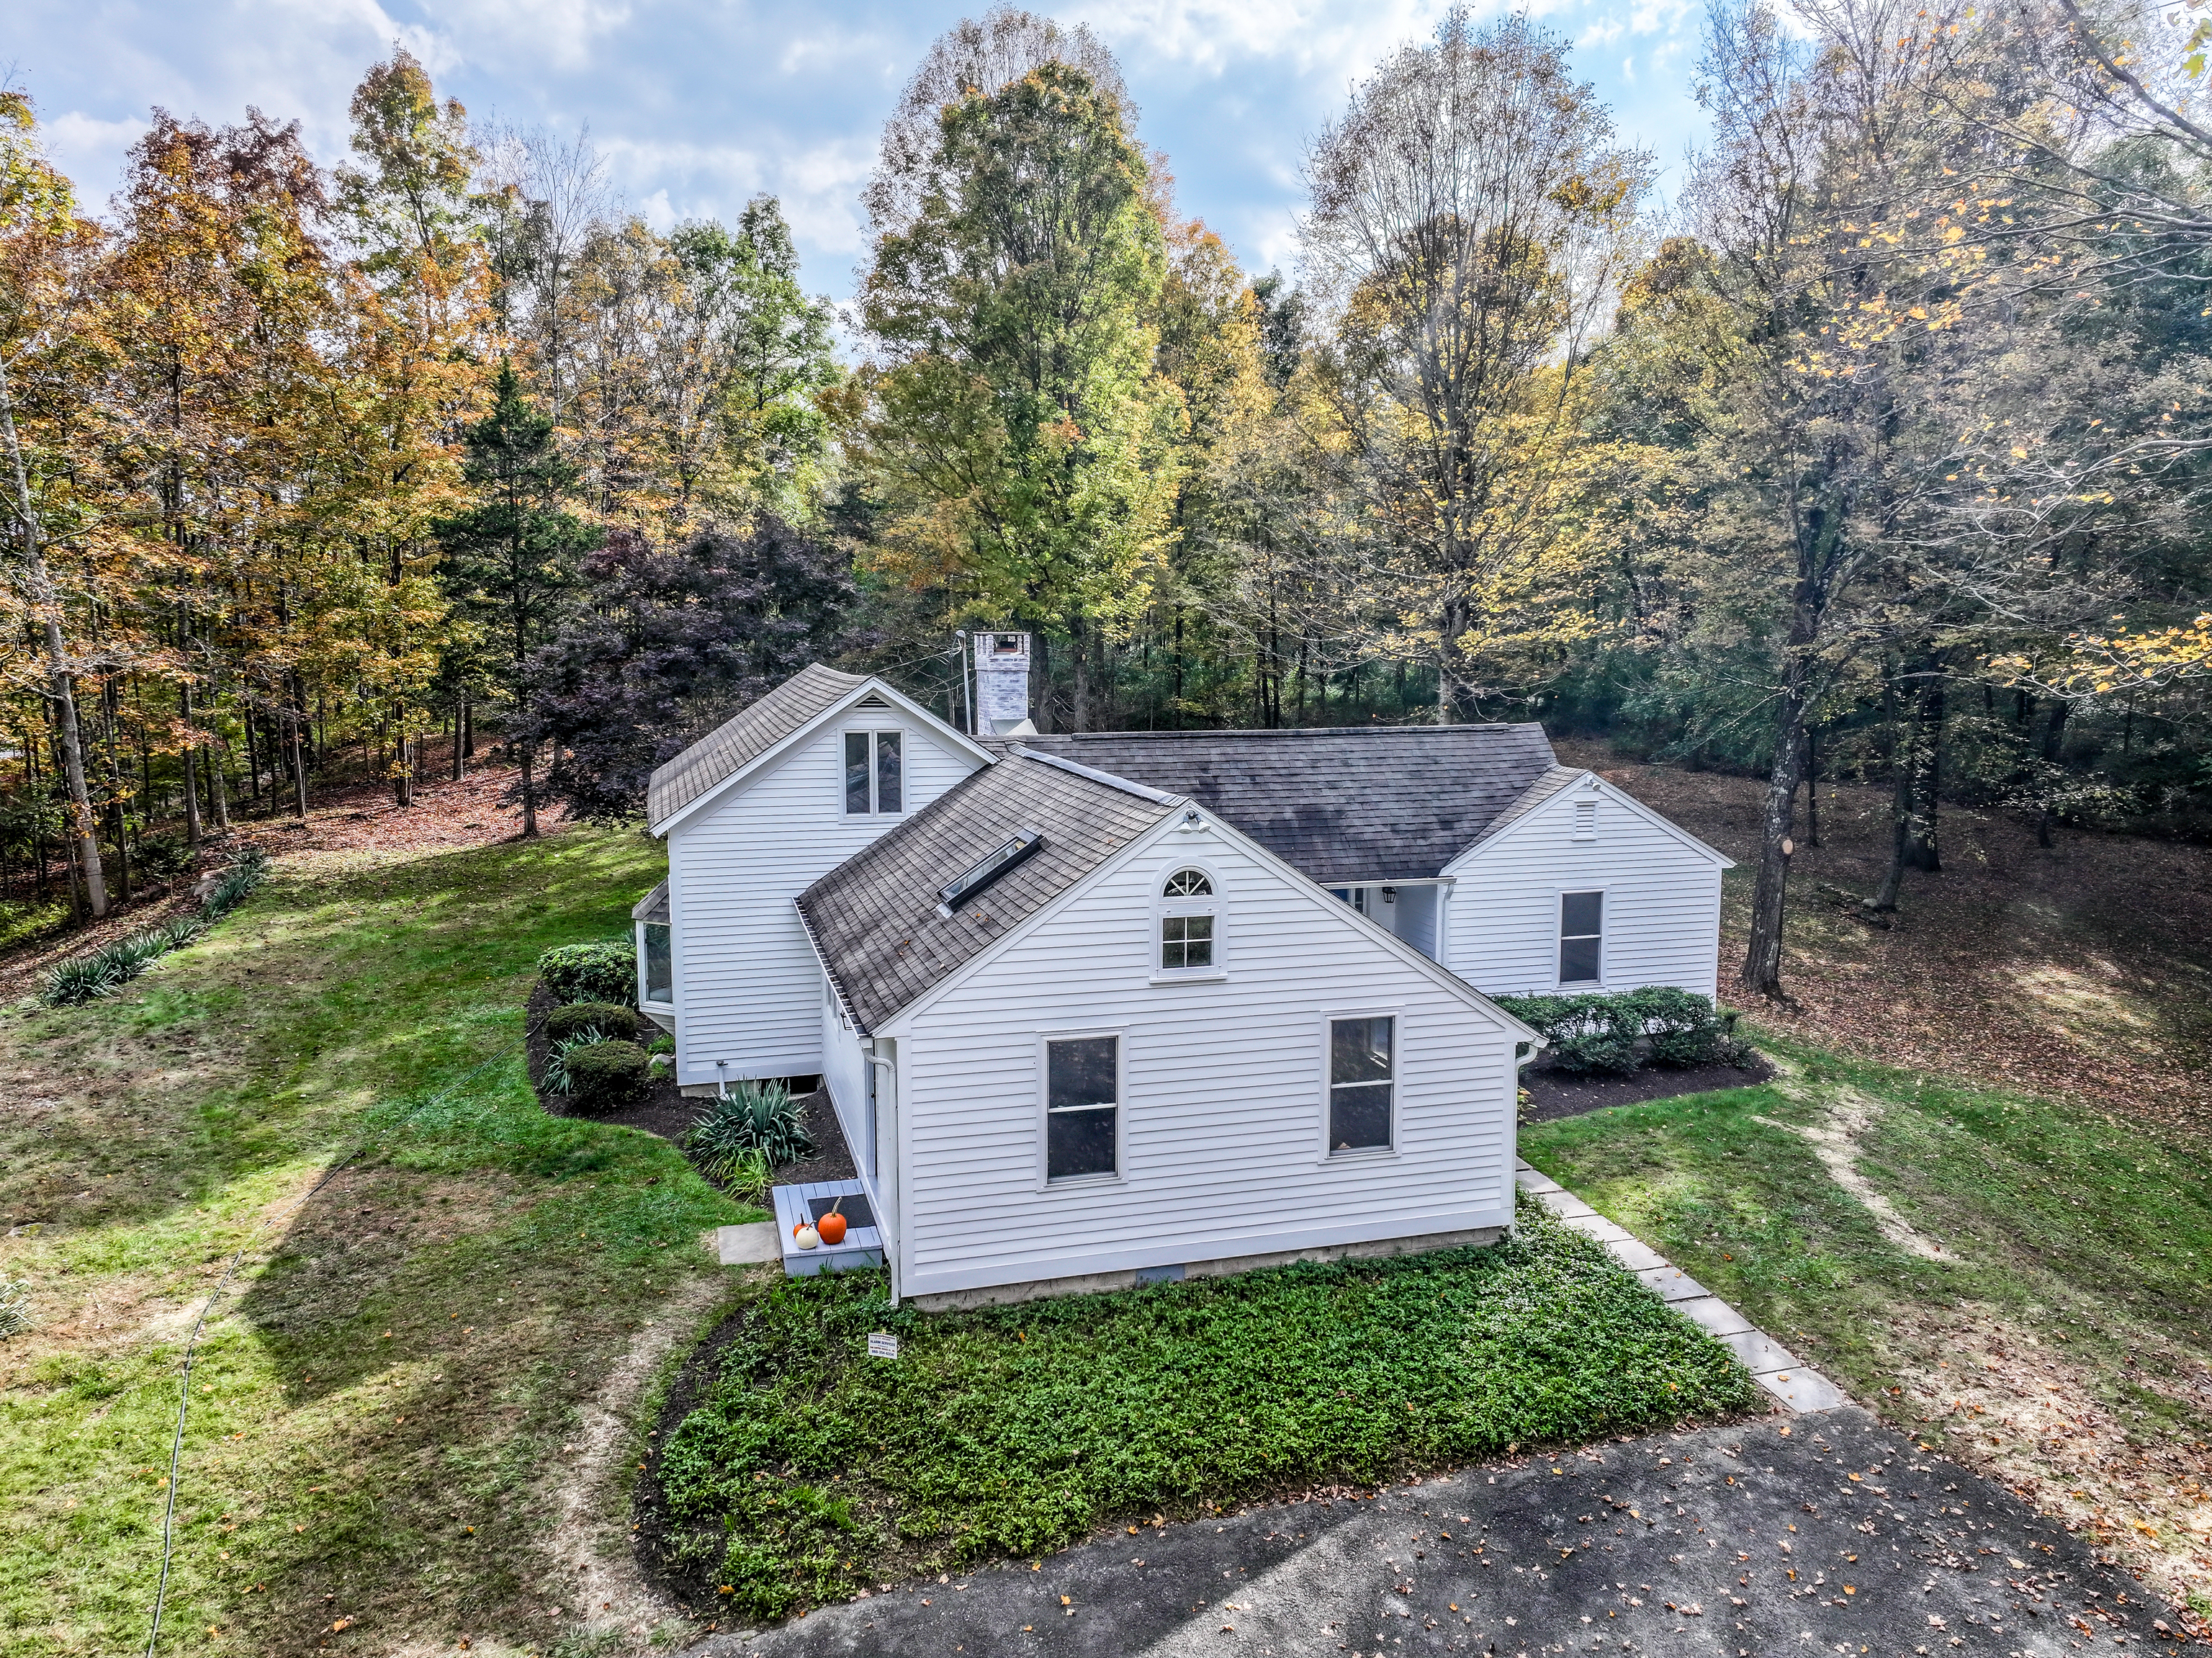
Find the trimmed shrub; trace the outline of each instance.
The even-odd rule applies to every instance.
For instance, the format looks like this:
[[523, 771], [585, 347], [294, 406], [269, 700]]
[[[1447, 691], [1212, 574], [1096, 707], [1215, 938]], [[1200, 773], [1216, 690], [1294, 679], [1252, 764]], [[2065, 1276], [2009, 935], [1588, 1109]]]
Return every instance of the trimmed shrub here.
[[544, 1088], [548, 1092], [565, 1096], [573, 1093], [574, 1081], [570, 1063], [574, 1056], [586, 1049], [611, 1039], [595, 1027], [587, 1026], [570, 1035], [550, 1045], [543, 1070]]
[[555, 1008], [546, 1016], [542, 1028], [550, 1045], [559, 1045], [592, 1028], [605, 1039], [638, 1041], [645, 1035], [647, 1021], [630, 1008], [599, 1002], [580, 1002]]
[[1499, 1006], [1544, 1035], [1552, 1064], [1575, 1074], [1630, 1074], [1646, 1063], [1688, 1067], [1713, 1064], [1741, 1064], [1749, 1050], [1733, 1033], [1735, 1015], [1718, 1009], [1708, 997], [1670, 987], [1655, 987], [1630, 992], [1494, 998]]
[[708, 1176], [733, 1188], [747, 1153], [758, 1156], [769, 1168], [810, 1156], [815, 1149], [806, 1132], [801, 1112], [783, 1083], [746, 1081], [732, 1085], [726, 1095], [710, 1099], [684, 1139], [684, 1149]]
[[1643, 1021], [1644, 1032], [1650, 1042], [1651, 1063], [1689, 1069], [1714, 1064], [1741, 1064], [1750, 1056], [1747, 1045], [1733, 1034], [1736, 1015], [1717, 1008], [1710, 997], [1670, 987], [1654, 987], [1628, 994], [1623, 1000], [1632, 1004]]
[[544, 952], [538, 961], [540, 978], [559, 1003], [569, 1004], [590, 1002], [626, 1006], [635, 1001], [637, 983], [635, 940], [624, 935], [575, 944], [555, 947]]
[[590, 1111], [611, 1111], [635, 1103], [646, 1095], [650, 1078], [649, 1062], [643, 1048], [634, 1042], [611, 1040], [577, 1044], [564, 1056], [569, 1082], [568, 1094], [580, 1108]]

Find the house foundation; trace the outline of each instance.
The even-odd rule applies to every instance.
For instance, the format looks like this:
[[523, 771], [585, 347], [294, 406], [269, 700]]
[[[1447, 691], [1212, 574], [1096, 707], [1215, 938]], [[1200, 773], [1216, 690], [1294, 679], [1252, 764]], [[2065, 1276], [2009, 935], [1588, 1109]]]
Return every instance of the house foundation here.
[[1198, 1262], [1065, 1277], [908, 1296], [904, 1303], [923, 1311], [952, 1311], [1018, 1303], [1053, 1297], [1122, 1290], [1148, 1283], [1221, 1277], [1295, 1263], [1381, 1258], [1453, 1248], [1489, 1247], [1503, 1239], [1506, 1228], [1491, 1227], [1364, 1242], [1223, 1258]]

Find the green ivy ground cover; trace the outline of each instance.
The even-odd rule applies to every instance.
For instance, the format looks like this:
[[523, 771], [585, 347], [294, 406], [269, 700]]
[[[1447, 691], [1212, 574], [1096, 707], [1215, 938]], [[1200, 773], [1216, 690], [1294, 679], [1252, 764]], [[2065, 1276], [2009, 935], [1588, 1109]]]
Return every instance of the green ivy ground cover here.
[[[957, 1314], [890, 1314], [881, 1274], [783, 1280], [747, 1306], [708, 1393], [677, 1429], [657, 1472], [672, 1527], [668, 1564], [749, 1617], [775, 1617], [902, 1574], [1056, 1547], [1110, 1520], [1194, 1513], [1267, 1492], [1462, 1464], [1522, 1446], [1571, 1442], [1741, 1411], [1754, 1404], [1753, 1385], [1725, 1349], [1673, 1314], [1594, 1244], [1524, 1203], [1516, 1236], [1499, 1247], [1367, 1262], [1308, 1265]], [[896, 1361], [866, 1356], [867, 1332], [896, 1332], [903, 1347]]]

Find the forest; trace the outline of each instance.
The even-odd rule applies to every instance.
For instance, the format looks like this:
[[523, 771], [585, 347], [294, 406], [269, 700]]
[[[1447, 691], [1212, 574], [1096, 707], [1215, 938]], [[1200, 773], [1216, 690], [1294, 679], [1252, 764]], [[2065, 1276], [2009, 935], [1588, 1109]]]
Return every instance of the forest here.
[[777, 201], [658, 231], [620, 199], [588, 141], [475, 121], [402, 49], [363, 75], [346, 160], [325, 166], [289, 125], [249, 108], [228, 125], [156, 110], [104, 212], [47, 161], [33, 88], [0, 88], [0, 429], [8, 538], [0, 690], [0, 931], [98, 917], [247, 819], [297, 814], [331, 780], [373, 778], [404, 808], [423, 782], [496, 760], [523, 814], [636, 820], [652, 768], [807, 661], [879, 673], [957, 717], [962, 629], [1021, 625], [1036, 635], [1035, 720], [1043, 730], [1531, 720], [1636, 754], [1764, 777], [1765, 820], [1741, 989], [1778, 994], [1789, 861], [1822, 778], [1874, 783], [1893, 802], [1893, 856], [1868, 913], [1896, 908], [1941, 861], [1945, 803], [2015, 811], [2039, 832], [2211, 835], [2212, 119], [2197, 113], [2212, 27], [2200, 4], [1715, 0], [1696, 85], [1711, 129], [1671, 195], [1540, 26], [1458, 11], [1364, 74], [1307, 150], [1294, 267], [1255, 274], [1175, 200], [1171, 158], [1147, 147], [1119, 66], [1093, 34], [1003, 6], [938, 40], [896, 103], [864, 200], [873, 240], [845, 308], [807, 290]]

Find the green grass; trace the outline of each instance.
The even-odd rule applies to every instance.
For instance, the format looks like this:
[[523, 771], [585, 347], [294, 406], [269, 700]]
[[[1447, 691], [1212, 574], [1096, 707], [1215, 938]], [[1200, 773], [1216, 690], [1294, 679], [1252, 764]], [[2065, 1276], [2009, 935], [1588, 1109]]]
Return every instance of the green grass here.
[[[2087, 1108], [1857, 1063], [1763, 1037], [1792, 1072], [1764, 1087], [1652, 1102], [1523, 1128], [1522, 1154], [1927, 1442], [1990, 1462], [2009, 1478], [2043, 1482], [2047, 1500], [2085, 1486], [2079, 1465], [2050, 1460], [2051, 1447], [2087, 1411], [2112, 1425], [2131, 1483], [2092, 1494], [2115, 1511], [2143, 1518], [2177, 1564], [2191, 1551], [2187, 1502], [2160, 1507], [2212, 1451], [2212, 1197], [2204, 1144]], [[1852, 1125], [1851, 1167], [1940, 1258], [1917, 1252], [1831, 1173], [1800, 1129]], [[1984, 1414], [1946, 1408], [1972, 1379], [1991, 1389]], [[2112, 1536], [2151, 1548], [2140, 1529], [2114, 1522]], [[2046, 1416], [2000, 1424], [2017, 1407]]]
[[[674, 1149], [649, 1136], [538, 1111], [516, 1047], [535, 957], [546, 947], [622, 930], [629, 903], [660, 874], [659, 850], [635, 837], [570, 832], [544, 840], [412, 859], [286, 869], [203, 942], [167, 958], [115, 1000], [76, 1009], [15, 1011], [0, 1022], [0, 1055], [16, 1106], [0, 1129], [0, 1195], [16, 1234], [0, 1246], [0, 1268], [33, 1285], [35, 1326], [0, 1349], [0, 1655], [143, 1649], [160, 1559], [160, 1521], [184, 1338], [233, 1253], [247, 1245], [246, 1262], [202, 1338], [178, 1495], [178, 1539], [161, 1651], [378, 1650], [497, 1631], [520, 1646], [542, 1645], [561, 1625], [539, 1585], [547, 1496], [579, 1408], [678, 1284], [714, 1270], [697, 1240], [708, 1226], [749, 1217], [700, 1180]], [[355, 1159], [302, 1206], [316, 1178], [350, 1152]]]
[[[1755, 1390], [1727, 1350], [1673, 1314], [1594, 1244], [1524, 1204], [1515, 1238], [1496, 1247], [1358, 1263], [1309, 1265], [958, 1314], [890, 1314], [880, 1274], [782, 1280], [749, 1305], [710, 1391], [674, 1433], [659, 1471], [674, 1564], [755, 1618], [847, 1597], [870, 1581], [1060, 1546], [1106, 1521], [1193, 1513], [1271, 1491], [1451, 1466], [1525, 1445], [1569, 1442], [1749, 1408]], [[866, 1333], [886, 1327], [902, 1336], [897, 1361], [866, 1357]]]

